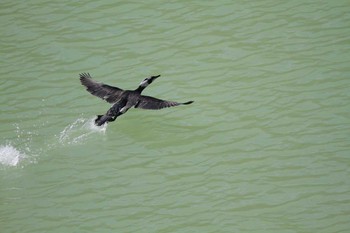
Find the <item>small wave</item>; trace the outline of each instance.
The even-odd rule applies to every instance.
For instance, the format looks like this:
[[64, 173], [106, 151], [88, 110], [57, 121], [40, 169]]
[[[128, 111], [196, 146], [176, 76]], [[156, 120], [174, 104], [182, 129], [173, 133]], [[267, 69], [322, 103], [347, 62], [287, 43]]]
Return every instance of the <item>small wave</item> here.
[[97, 132], [100, 133], [105, 133], [107, 126], [107, 124], [104, 125], [100, 127], [95, 125], [94, 122], [94, 118], [90, 119], [89, 119], [80, 118], [75, 121], [69, 125], [64, 128], [60, 133], [58, 137], [59, 143], [62, 144], [78, 144], [84, 141], [90, 135]]
[[20, 161], [26, 157], [26, 154], [20, 151], [11, 145], [0, 145], [0, 164], [8, 166], [16, 166], [18, 165]]

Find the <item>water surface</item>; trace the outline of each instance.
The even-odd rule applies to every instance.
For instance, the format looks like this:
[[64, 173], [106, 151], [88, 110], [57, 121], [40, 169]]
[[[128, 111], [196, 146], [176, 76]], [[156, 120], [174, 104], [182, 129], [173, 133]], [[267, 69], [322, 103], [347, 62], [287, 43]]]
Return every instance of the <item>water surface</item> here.
[[[295, 1], [289, 2], [261, 1], [163, 2], [154, 0], [145, 2], [111, 1], [74, 2], [70, 1], [27, 1], [23, 2], [3, 1], [0, 5], [1, 45], [0, 94], [1, 119], [0, 130], [0, 219], [1, 232], [286, 232], [348, 232], [350, 228], [350, 176], [349, 172], [350, 136], [350, 14], [350, 4], [346, 1]], [[163, 75], [145, 90], [145, 94], [173, 101], [196, 101], [191, 105], [157, 111], [132, 110], [104, 128], [94, 127], [93, 122], [94, 116], [105, 112], [110, 105], [84, 91], [78, 80], [80, 72], [89, 72], [96, 80], [127, 89], [134, 89], [142, 79], [151, 75]]]

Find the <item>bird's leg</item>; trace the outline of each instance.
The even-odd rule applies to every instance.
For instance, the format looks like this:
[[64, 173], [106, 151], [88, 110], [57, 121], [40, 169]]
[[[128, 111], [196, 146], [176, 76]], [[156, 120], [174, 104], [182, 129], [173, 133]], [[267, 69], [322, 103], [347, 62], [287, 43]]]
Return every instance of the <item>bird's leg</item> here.
[[110, 118], [112, 119], [108, 120], [111, 122], [116, 120], [117, 116], [114, 116]]
[[123, 113], [119, 111], [119, 112], [116, 113], [111, 119], [111, 121], [115, 121], [119, 116], [123, 114]]
[[111, 107], [106, 114], [109, 118], [108, 122], [114, 121], [121, 115], [125, 113], [130, 107], [126, 102], [126, 100], [122, 100], [118, 102]]

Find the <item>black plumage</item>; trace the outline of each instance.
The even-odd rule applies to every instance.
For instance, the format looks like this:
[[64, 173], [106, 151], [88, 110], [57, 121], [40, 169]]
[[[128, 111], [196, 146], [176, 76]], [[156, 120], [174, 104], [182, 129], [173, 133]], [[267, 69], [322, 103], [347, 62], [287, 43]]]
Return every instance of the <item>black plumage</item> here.
[[140, 84], [137, 89], [133, 90], [124, 90], [117, 87], [112, 86], [102, 83], [97, 82], [92, 79], [89, 73], [81, 73], [80, 78], [81, 84], [85, 86], [87, 91], [96, 96], [108, 102], [113, 104], [111, 108], [103, 115], [98, 115], [95, 121], [96, 126], [100, 126], [107, 122], [107, 123], [116, 120], [116, 118], [125, 113], [132, 107], [137, 108], [154, 110], [181, 105], [185, 105], [193, 103], [193, 101], [189, 101], [184, 103], [163, 100], [148, 96], [141, 95], [142, 91], [157, 78], [161, 76], [159, 75], [150, 77], [143, 80]]

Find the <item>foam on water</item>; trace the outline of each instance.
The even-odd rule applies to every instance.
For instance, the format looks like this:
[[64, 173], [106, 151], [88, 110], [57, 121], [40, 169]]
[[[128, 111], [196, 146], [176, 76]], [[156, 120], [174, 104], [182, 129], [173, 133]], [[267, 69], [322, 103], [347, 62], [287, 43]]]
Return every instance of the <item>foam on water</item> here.
[[[94, 118], [89, 119], [83, 118], [79, 118], [67, 126], [57, 135], [52, 138], [45, 138], [43, 143], [34, 143], [39, 140], [40, 140], [38, 131], [31, 131], [21, 130], [18, 124], [14, 124], [15, 128], [15, 137], [10, 140], [6, 139], [4, 144], [0, 146], [0, 165], [7, 166], [18, 166], [24, 159], [31, 162], [35, 162], [37, 157], [53, 149], [56, 149], [64, 146], [84, 143], [89, 137], [91, 135], [95, 133], [102, 133], [104, 134], [107, 128], [107, 124], [99, 127], [94, 124]], [[41, 145], [40, 147], [35, 145]]]
[[17, 166], [22, 159], [26, 158], [26, 154], [20, 151], [13, 146], [11, 145], [0, 145], [0, 164], [8, 166]]
[[31, 148], [33, 143], [33, 139], [38, 135], [36, 131], [21, 130], [18, 123], [12, 124], [15, 128], [14, 132], [15, 136], [10, 139], [4, 139], [3, 144], [0, 145], [0, 165], [7, 166], [17, 166], [25, 160], [32, 162], [34, 162], [34, 156], [28, 156], [33, 154]]
[[104, 124], [104, 125], [100, 127], [95, 125], [94, 122], [94, 118], [89, 119], [79, 118], [78, 119], [64, 128], [60, 133], [58, 137], [59, 143], [63, 145], [78, 144], [83, 142], [90, 135], [94, 133], [105, 133], [105, 132], [107, 128], [107, 124]]

